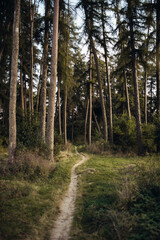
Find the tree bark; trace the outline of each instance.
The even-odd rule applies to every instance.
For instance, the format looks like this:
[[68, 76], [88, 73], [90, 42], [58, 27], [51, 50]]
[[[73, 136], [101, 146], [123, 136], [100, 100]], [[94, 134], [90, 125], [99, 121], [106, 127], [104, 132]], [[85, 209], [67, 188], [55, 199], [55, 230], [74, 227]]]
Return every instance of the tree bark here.
[[58, 78], [58, 108], [59, 122], [59, 133], [61, 137], [62, 133], [62, 129], [61, 116], [61, 101], [60, 96], [61, 82], [60, 78]]
[[93, 69], [91, 68], [93, 68], [92, 64], [93, 66], [92, 59], [92, 52], [90, 52], [90, 77], [89, 92], [89, 108], [90, 106], [89, 111], [89, 146], [91, 146], [91, 141], [92, 125], [92, 73]]
[[67, 86], [65, 86], [64, 89], [64, 97], [63, 112], [63, 125], [64, 139], [64, 143], [66, 147], [67, 143]]
[[147, 69], [145, 66], [144, 72], [145, 76], [144, 77], [144, 111], [145, 123], [147, 126]]
[[24, 116], [24, 91], [23, 76], [23, 66], [22, 57], [21, 55], [20, 64], [20, 76], [21, 90], [21, 102], [22, 112]]
[[59, 0], [54, 0], [54, 5], [53, 24], [53, 28], [52, 47], [52, 53], [51, 72], [50, 86], [49, 101], [48, 111], [47, 128], [47, 143], [50, 150], [50, 160], [53, 161], [54, 161], [54, 120], [55, 104], [56, 86], [57, 68], [58, 42], [58, 29], [59, 11]]
[[88, 118], [89, 104], [89, 100], [88, 98], [87, 103], [86, 113], [85, 122], [85, 126], [84, 137], [84, 141], [86, 144], [87, 140], [87, 126]]
[[157, 0], [156, 7], [156, 71], [157, 87], [157, 112], [159, 115], [160, 111], [160, 0]]
[[40, 70], [39, 81], [37, 89], [37, 93], [36, 106], [36, 113], [38, 113], [39, 109], [40, 95], [41, 87], [42, 83], [42, 79], [43, 65], [43, 55], [42, 58], [40, 66]]
[[34, 4], [32, 4], [32, 0], [30, 0], [30, 26], [31, 24], [30, 29], [30, 83], [29, 92], [30, 90], [29, 99], [29, 109], [32, 116], [34, 110], [33, 101], [33, 38], [34, 22], [34, 18], [35, 4], [35, 0], [34, 0]]
[[41, 138], [45, 143], [45, 139], [46, 123], [46, 86], [47, 78], [48, 60], [48, 49], [49, 31], [49, 14], [50, 0], [45, 0], [45, 25], [44, 48], [44, 61], [43, 68], [42, 85], [42, 92], [41, 100], [42, 98], [41, 105]]
[[103, 3], [101, 5], [101, 18], [102, 22], [103, 36], [103, 44], [105, 56], [105, 63], [107, 79], [108, 88], [109, 104], [109, 127], [110, 139], [110, 143], [113, 144], [113, 125], [112, 108], [112, 96], [111, 91], [110, 76], [108, 64], [108, 59], [107, 55], [108, 56], [106, 44], [106, 38], [104, 18], [104, 14]]
[[16, 107], [17, 87], [17, 73], [18, 65], [19, 45], [19, 34], [20, 14], [20, 0], [16, 0], [15, 3], [14, 17], [13, 24], [13, 35], [12, 52], [11, 71], [10, 91], [9, 111], [9, 164], [12, 164], [15, 160], [16, 140]]
[[96, 124], [97, 128], [99, 132], [100, 134], [101, 132], [100, 127], [97, 120], [96, 116], [94, 111], [93, 110], [93, 114]]
[[131, 120], [131, 112], [130, 108], [129, 95], [127, 81], [127, 77], [125, 67], [123, 71], [124, 77], [125, 87], [126, 99], [127, 105], [127, 109], [129, 120]]
[[142, 155], [143, 153], [143, 147], [142, 134], [141, 117], [140, 105], [139, 96], [138, 78], [137, 77], [137, 65], [136, 61], [135, 46], [134, 29], [133, 19], [132, 10], [129, 2], [129, 8], [130, 14], [129, 18], [130, 36], [131, 38], [130, 42], [131, 46], [132, 64], [133, 83], [134, 87], [134, 99], [135, 105], [136, 123], [137, 135], [138, 151], [138, 155]]

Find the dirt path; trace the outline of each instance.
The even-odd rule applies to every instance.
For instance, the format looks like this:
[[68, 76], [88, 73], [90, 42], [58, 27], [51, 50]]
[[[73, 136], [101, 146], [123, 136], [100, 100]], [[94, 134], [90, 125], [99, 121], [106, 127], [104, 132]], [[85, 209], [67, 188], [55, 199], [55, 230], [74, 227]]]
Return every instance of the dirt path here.
[[86, 158], [84, 155], [82, 159], [79, 163], [75, 164], [72, 168], [71, 175], [71, 181], [67, 192], [64, 198], [60, 207], [60, 213], [56, 221], [51, 233], [51, 240], [68, 240], [73, 218], [74, 212], [75, 203], [77, 186], [77, 176], [76, 171], [75, 171], [78, 166], [85, 162]]

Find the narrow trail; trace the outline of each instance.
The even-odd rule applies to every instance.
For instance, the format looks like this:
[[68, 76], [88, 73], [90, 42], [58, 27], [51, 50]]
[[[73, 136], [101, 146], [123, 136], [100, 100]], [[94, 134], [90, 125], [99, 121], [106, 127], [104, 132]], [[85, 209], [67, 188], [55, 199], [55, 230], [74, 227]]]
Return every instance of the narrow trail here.
[[64, 198], [60, 207], [60, 213], [54, 225], [54, 228], [52, 229], [51, 236], [50, 240], [68, 240], [74, 214], [75, 202], [76, 198], [77, 184], [77, 176], [76, 171], [75, 171], [77, 167], [86, 161], [86, 157], [84, 155], [82, 159], [79, 163], [78, 163], [73, 166], [71, 172], [71, 181], [67, 192]]

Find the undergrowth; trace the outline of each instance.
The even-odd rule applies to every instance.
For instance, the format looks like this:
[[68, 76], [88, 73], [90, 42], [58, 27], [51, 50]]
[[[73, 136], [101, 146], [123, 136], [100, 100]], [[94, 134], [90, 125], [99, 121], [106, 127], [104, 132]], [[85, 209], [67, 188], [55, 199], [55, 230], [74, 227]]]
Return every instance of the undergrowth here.
[[132, 158], [121, 158], [101, 156], [91, 156], [91, 159], [83, 165], [79, 167], [78, 171], [80, 179], [79, 189], [76, 204], [76, 211], [72, 233], [72, 240], [135, 240], [156, 240], [160, 239], [160, 163], [158, 157]]
[[41, 156], [34, 152], [26, 151], [17, 156], [15, 164], [8, 166], [7, 161], [1, 159], [0, 164], [0, 177], [1, 175], [0, 184], [0, 239], [5, 240], [31, 239], [38, 240], [46, 240], [50, 238], [50, 230], [53, 226], [53, 222], [59, 211], [59, 204], [67, 188], [70, 181], [70, 174], [71, 168], [80, 157], [73, 152], [62, 152], [56, 159], [55, 166]]

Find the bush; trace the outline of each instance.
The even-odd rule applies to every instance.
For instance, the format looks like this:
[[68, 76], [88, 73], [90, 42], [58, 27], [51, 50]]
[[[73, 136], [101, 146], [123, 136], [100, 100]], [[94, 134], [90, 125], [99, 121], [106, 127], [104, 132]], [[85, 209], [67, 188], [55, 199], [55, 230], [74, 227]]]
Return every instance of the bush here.
[[123, 115], [119, 117], [114, 116], [114, 143], [117, 145], [121, 146], [121, 150], [124, 152], [129, 151], [135, 151], [136, 145], [137, 145], [136, 130], [136, 124], [135, 119], [133, 116], [131, 120], [129, 120], [128, 116], [124, 114], [125, 115]]
[[150, 153], [156, 152], [155, 136], [156, 126], [153, 124], [144, 124], [142, 125], [143, 141], [144, 151]]

